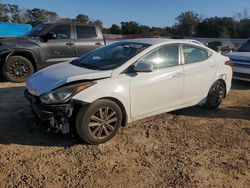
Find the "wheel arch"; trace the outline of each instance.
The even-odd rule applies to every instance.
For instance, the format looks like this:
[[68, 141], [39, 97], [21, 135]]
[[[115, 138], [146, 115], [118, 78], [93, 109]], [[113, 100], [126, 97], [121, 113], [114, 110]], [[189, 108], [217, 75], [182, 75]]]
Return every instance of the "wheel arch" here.
[[97, 99], [98, 100], [105, 99], [110, 100], [114, 102], [118, 105], [122, 112], [122, 126], [125, 126], [126, 125], [128, 121], [128, 117], [125, 107], [122, 103], [121, 101], [116, 98], [112, 97], [105, 97]]
[[4, 56], [4, 61], [5, 61], [9, 60], [7, 59], [13, 56], [21, 56], [29, 60], [32, 64], [34, 68], [34, 70], [37, 70], [38, 66], [37, 68], [37, 59], [33, 52], [28, 50], [12, 50], [14, 51], [9, 51], [2, 55], [3, 58]]

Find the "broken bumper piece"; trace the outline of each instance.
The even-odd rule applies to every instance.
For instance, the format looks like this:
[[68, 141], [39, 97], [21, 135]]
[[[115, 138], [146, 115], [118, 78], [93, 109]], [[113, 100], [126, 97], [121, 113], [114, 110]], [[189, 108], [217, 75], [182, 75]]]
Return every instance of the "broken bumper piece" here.
[[70, 132], [69, 123], [69, 119], [72, 115], [73, 110], [73, 106], [70, 104], [47, 105], [42, 104], [39, 98], [39, 97], [31, 95], [28, 91], [29, 90], [25, 90], [24, 93], [25, 96], [31, 104], [32, 109], [36, 116], [41, 120], [45, 122], [49, 122], [49, 127], [48, 131], [61, 132], [64, 134], [66, 134]]

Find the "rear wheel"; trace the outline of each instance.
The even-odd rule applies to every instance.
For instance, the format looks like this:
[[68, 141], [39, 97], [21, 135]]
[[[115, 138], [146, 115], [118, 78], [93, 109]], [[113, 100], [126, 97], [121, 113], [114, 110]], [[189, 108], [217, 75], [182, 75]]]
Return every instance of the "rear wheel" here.
[[7, 61], [3, 64], [2, 70], [2, 74], [4, 78], [8, 81], [15, 82], [24, 82], [28, 76], [30, 76], [34, 71], [33, 65], [32, 64], [27, 58], [20, 56], [11, 56], [13, 57], [9, 57]]
[[103, 99], [104, 100], [99, 100], [90, 105], [88, 108], [83, 108], [78, 112], [76, 120], [76, 129], [79, 136], [85, 141], [90, 144], [100, 144], [105, 142], [109, 140], [114, 137], [122, 123], [122, 114], [121, 110], [118, 105], [114, 102], [109, 100]]
[[210, 89], [206, 100], [206, 104], [207, 108], [211, 109], [215, 109], [218, 108], [218, 107], [221, 103], [226, 94], [226, 87], [224, 83], [222, 82], [224, 81], [219, 80], [215, 82]]

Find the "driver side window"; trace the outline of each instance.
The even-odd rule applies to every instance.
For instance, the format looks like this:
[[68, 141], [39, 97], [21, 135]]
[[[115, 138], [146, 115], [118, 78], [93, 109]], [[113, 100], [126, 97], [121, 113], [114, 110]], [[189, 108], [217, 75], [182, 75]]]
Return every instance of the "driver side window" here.
[[159, 69], [168, 67], [177, 66], [179, 63], [179, 55], [178, 44], [174, 44], [172, 45], [168, 45], [161, 47], [157, 48], [159, 49], [154, 50], [140, 60], [139, 62], [150, 64], [154, 66], [154, 69]]
[[55, 34], [56, 35], [56, 39], [70, 39], [70, 25], [58, 25], [56, 26], [49, 31], [50, 32]]

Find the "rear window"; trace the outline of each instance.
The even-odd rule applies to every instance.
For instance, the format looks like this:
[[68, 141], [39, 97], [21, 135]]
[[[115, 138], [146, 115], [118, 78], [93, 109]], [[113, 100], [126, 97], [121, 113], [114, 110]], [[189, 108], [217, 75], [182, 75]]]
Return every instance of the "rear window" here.
[[204, 61], [209, 58], [212, 54], [208, 50], [198, 47], [190, 45], [183, 45], [183, 51], [185, 64], [197, 63], [198, 62]]
[[89, 26], [76, 26], [76, 30], [77, 36], [78, 39], [91, 38], [95, 38], [97, 36], [95, 27]]

